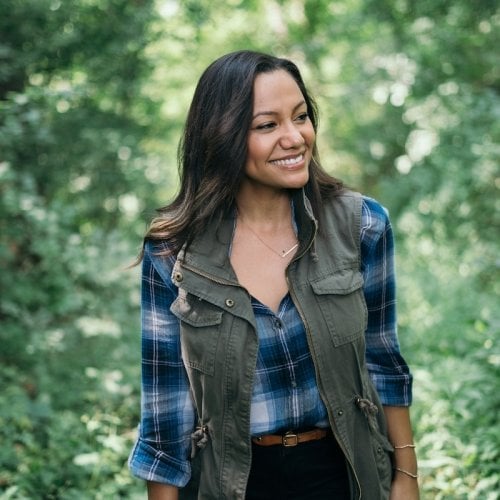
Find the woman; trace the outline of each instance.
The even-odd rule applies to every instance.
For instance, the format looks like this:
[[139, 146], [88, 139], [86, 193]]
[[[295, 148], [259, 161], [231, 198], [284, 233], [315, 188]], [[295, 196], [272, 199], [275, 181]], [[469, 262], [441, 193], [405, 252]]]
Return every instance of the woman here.
[[377, 202], [348, 190], [320, 167], [315, 142], [318, 113], [296, 66], [288, 60], [242, 50], [219, 58], [205, 70], [196, 88], [180, 148], [181, 184], [179, 194], [154, 220], [145, 238], [142, 281], [143, 389], [140, 435], [129, 460], [133, 474], [147, 480], [150, 499], [200, 498], [207, 499], [418, 499], [416, 463], [408, 410], [411, 398], [411, 375], [400, 354], [396, 335], [392, 235], [387, 215]]

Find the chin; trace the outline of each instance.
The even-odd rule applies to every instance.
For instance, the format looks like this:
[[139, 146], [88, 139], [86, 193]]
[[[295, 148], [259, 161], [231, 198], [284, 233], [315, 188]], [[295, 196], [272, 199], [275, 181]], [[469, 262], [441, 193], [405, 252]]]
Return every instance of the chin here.
[[309, 177], [308, 172], [307, 174], [292, 180], [290, 180], [288, 188], [293, 189], [298, 189], [302, 188], [307, 184], [309, 180]]

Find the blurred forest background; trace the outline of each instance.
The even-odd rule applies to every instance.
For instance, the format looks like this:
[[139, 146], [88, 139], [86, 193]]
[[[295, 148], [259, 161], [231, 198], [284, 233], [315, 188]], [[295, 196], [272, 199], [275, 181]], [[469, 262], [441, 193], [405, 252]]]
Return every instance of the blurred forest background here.
[[242, 48], [258, 49], [290, 57], [300, 66], [321, 110], [319, 145], [325, 167], [354, 187], [380, 200], [390, 210], [397, 237], [401, 345], [415, 375], [414, 419], [423, 499], [499, 499], [500, 469], [499, 312], [500, 160], [500, 12], [494, 0], [160, 0], [2, 0], [0, 11], [0, 499], [81, 499], [144, 498], [144, 485], [130, 476], [125, 464], [139, 417], [140, 350], [138, 269], [126, 270], [137, 254], [148, 219], [177, 191], [176, 147], [195, 83], [206, 64], [223, 53]]

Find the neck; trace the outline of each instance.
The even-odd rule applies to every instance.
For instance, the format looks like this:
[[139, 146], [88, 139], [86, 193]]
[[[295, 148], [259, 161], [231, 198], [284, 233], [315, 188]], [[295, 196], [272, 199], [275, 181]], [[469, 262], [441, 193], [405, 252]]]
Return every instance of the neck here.
[[236, 200], [236, 204], [239, 218], [255, 226], [264, 226], [278, 228], [281, 226], [290, 224], [291, 216], [290, 196], [287, 191], [282, 191], [271, 196], [266, 197], [242, 196], [239, 195]]

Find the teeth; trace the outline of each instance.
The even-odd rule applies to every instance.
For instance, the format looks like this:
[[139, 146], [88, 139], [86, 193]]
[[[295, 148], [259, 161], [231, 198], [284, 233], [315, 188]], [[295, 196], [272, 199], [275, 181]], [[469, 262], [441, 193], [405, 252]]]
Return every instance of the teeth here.
[[288, 166], [296, 164], [302, 161], [303, 160], [303, 156], [302, 154], [294, 158], [291, 158], [283, 160], [275, 160], [271, 162], [274, 164], [280, 166]]

